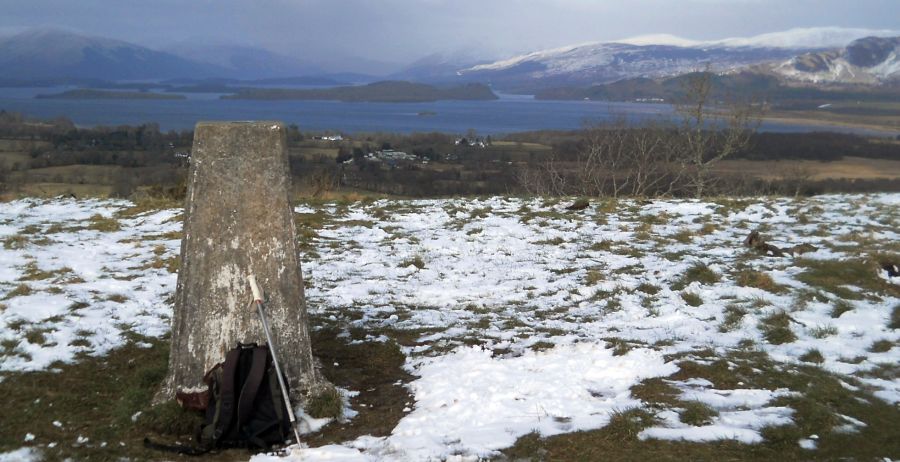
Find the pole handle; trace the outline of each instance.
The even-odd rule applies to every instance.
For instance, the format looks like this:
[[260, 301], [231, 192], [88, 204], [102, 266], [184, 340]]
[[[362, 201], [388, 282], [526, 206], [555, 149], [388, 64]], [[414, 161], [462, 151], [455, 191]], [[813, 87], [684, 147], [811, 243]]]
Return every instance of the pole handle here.
[[250, 285], [254, 301], [262, 302], [262, 297], [261, 292], [258, 286], [254, 275], [250, 274], [247, 278]]

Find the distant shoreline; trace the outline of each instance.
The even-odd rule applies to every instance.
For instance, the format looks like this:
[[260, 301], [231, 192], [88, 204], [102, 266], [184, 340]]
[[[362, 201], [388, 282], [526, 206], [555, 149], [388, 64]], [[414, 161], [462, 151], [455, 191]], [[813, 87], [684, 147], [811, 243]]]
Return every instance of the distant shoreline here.
[[70, 99], [95, 100], [126, 99], [149, 100], [185, 100], [186, 96], [178, 94], [168, 94], [145, 92], [121, 91], [113, 91], [89, 89], [77, 89], [51, 94], [38, 94], [33, 98], [40, 99]]
[[488, 86], [481, 84], [470, 84], [444, 88], [423, 84], [401, 81], [384, 81], [366, 85], [313, 89], [282, 89], [250, 88], [240, 89], [235, 94], [219, 96], [224, 100], [236, 99], [257, 100], [309, 100], [355, 102], [413, 103], [462, 100], [467, 101], [484, 101], [500, 99]]

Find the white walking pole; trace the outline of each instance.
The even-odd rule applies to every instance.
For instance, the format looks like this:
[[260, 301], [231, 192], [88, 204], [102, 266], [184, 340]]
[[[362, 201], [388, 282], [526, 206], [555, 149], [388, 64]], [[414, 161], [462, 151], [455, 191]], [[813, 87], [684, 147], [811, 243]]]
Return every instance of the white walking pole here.
[[252, 293], [254, 302], [257, 307], [260, 319], [263, 326], [266, 337], [276, 371], [278, 380], [283, 396], [283, 400], [287, 409], [289, 419], [297, 442], [299, 445], [301, 441], [295, 416], [291, 405], [287, 387], [284, 381], [282, 372], [279, 363], [274, 344], [271, 337], [268, 324], [264, 312], [264, 306], [262, 296], [256, 281], [254, 275], [250, 274], [248, 278]]

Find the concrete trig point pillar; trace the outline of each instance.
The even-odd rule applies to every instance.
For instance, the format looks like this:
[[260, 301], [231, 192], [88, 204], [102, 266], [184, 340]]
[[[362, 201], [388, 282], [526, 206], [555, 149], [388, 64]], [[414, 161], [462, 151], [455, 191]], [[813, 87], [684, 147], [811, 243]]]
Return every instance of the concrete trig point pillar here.
[[267, 317], [282, 368], [295, 395], [305, 395], [323, 383], [315, 368], [309, 340], [303, 284], [295, 238], [295, 227], [289, 199], [291, 180], [288, 163], [285, 130], [282, 122], [201, 122], [196, 125], [188, 181], [181, 255], [172, 328], [171, 351], [167, 376], [154, 401], [158, 403], [173, 399], [176, 391], [198, 391], [203, 388], [202, 377], [212, 366], [224, 360], [225, 353], [239, 342], [267, 343], [256, 309], [247, 305], [252, 299], [247, 276], [252, 273], [268, 296]]

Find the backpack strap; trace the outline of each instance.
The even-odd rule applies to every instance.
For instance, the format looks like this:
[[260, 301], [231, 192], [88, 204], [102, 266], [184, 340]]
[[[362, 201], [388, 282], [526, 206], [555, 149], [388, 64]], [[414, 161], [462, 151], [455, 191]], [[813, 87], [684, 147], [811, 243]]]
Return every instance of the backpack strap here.
[[285, 405], [278, 382], [277, 372], [274, 368], [270, 368], [268, 376], [268, 384], [270, 388], [270, 395], [272, 399], [274, 409], [279, 423], [282, 425], [289, 421], [285, 413]]
[[235, 404], [235, 383], [236, 371], [240, 357], [241, 347], [230, 350], [227, 354], [223, 367], [223, 378], [220, 390], [219, 423], [214, 430], [213, 437], [213, 443], [216, 443], [230, 427], [233, 419]]
[[239, 396], [238, 401], [237, 426], [240, 429], [253, 410], [253, 406], [267, 367], [268, 351], [267, 347], [254, 347], [252, 355], [251, 368]]

